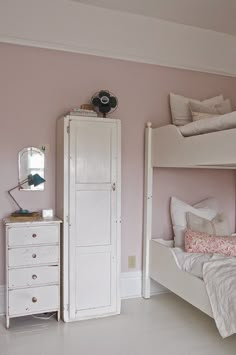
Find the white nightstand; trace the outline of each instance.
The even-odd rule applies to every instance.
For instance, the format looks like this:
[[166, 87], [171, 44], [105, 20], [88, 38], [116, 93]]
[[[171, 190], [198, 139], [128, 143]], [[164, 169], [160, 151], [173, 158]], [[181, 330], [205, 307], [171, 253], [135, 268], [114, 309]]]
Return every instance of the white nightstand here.
[[5, 226], [6, 238], [6, 328], [9, 328], [10, 322], [10, 318], [40, 313], [56, 311], [58, 321], [60, 318], [60, 226], [61, 220], [56, 218], [52, 219], [42, 219], [31, 222], [13, 222], [7, 218], [3, 220]]

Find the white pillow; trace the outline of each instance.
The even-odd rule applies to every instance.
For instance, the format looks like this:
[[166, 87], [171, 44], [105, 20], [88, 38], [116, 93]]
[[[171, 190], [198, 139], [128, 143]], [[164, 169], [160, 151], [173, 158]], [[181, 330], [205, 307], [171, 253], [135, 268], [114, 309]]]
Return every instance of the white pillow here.
[[170, 94], [170, 102], [172, 117], [172, 123], [177, 126], [185, 125], [186, 124], [192, 122], [192, 118], [191, 111], [189, 105], [190, 102], [201, 103], [207, 106], [211, 107], [221, 103], [224, 101], [223, 95], [220, 95], [203, 101], [195, 100], [179, 95], [171, 93]]
[[202, 200], [198, 203], [193, 205], [194, 208], [201, 209], [210, 209], [216, 211], [216, 213], [221, 213], [222, 211], [221, 207], [218, 200], [216, 198], [210, 197], [209, 198]]
[[202, 201], [193, 206], [190, 205], [180, 200], [175, 197], [171, 197], [170, 211], [174, 234], [174, 243], [176, 247], [184, 248], [185, 241], [185, 237], [184, 235], [187, 225], [186, 212], [190, 212], [200, 217], [202, 217], [208, 220], [211, 220], [220, 212], [217, 200], [214, 198], [209, 198]]

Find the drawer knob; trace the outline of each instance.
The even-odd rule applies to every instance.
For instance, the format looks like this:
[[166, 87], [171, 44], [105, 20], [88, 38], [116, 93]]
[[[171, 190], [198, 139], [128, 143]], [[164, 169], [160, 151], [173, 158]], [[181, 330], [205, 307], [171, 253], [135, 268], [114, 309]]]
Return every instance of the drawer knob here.
[[37, 298], [35, 297], [33, 297], [32, 300], [33, 303], [36, 303], [37, 302]]
[[37, 237], [37, 234], [33, 233], [35, 234], [32, 234], [32, 237], [35, 238]]
[[36, 254], [32, 254], [32, 258], [36, 258], [37, 255]]
[[33, 280], [37, 279], [37, 275], [33, 274], [35, 275], [32, 275], [32, 279], [35, 279]]

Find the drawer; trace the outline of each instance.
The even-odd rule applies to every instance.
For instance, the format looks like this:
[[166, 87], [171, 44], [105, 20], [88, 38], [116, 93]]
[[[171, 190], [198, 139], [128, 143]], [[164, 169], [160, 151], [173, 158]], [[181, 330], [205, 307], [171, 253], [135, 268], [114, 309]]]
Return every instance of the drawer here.
[[40, 244], [44, 244], [59, 243], [59, 235], [58, 226], [52, 225], [48, 225], [50, 226], [44, 225], [46, 226], [24, 227], [17, 227], [9, 228], [8, 233], [8, 245], [11, 247], [29, 245]]
[[56, 265], [59, 261], [59, 247], [56, 245], [52, 246], [40, 246], [30, 247], [11, 249], [8, 252], [8, 259], [9, 259], [8, 263], [9, 267], [17, 267], [44, 264], [52, 263], [56, 263]]
[[9, 290], [9, 315], [11, 316], [28, 314], [57, 309], [59, 308], [59, 286], [53, 285], [54, 286], [49, 286], [30, 288], [26, 289], [14, 290]]
[[10, 288], [14, 288], [34, 286], [43, 285], [41, 284], [59, 283], [59, 267], [57, 266], [40, 266], [38, 267], [33, 267], [17, 269], [13, 269], [9, 270], [8, 279], [8, 287]]

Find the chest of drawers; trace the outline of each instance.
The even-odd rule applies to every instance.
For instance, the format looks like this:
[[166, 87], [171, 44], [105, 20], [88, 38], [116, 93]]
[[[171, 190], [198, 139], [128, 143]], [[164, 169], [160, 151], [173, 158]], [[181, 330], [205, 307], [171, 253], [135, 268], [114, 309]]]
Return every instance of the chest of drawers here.
[[10, 318], [47, 312], [57, 312], [57, 319], [60, 320], [60, 226], [61, 220], [57, 219], [44, 220], [43, 219], [32, 222], [13, 222], [9, 219], [4, 219], [6, 242], [6, 327], [9, 328], [10, 324]]

